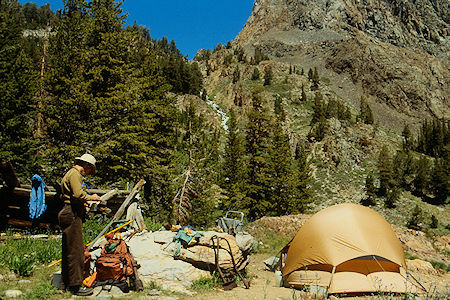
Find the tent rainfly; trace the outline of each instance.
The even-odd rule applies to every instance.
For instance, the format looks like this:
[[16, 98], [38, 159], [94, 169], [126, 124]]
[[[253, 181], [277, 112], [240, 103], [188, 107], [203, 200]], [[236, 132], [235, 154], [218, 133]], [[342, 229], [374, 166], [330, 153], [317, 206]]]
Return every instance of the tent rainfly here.
[[406, 264], [401, 244], [390, 225], [381, 215], [369, 208], [355, 204], [346, 203], [332, 206], [321, 211], [313, 216], [303, 225], [294, 238], [282, 251], [282, 284], [286, 287], [302, 288], [312, 286], [319, 286], [327, 289], [329, 294], [338, 293], [377, 293], [381, 292], [392, 293], [412, 293], [417, 292], [417, 287], [406, 277]]

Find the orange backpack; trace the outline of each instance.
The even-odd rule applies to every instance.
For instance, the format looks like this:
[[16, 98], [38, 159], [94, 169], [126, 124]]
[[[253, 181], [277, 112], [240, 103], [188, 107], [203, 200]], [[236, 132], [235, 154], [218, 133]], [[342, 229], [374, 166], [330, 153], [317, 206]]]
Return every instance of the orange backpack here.
[[109, 239], [107, 243], [104, 247], [101, 252], [101, 256], [97, 260], [96, 266], [97, 274], [97, 281], [105, 281], [109, 280], [118, 281], [126, 281], [129, 277], [134, 276], [134, 269], [133, 264], [135, 264], [134, 260], [130, 253], [127, 245], [124, 240], [120, 239]]

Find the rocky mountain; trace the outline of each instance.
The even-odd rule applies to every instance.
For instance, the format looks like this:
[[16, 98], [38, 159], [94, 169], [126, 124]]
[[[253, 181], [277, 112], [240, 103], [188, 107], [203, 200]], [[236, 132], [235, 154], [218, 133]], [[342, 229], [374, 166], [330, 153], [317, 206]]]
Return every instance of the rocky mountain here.
[[[433, 116], [446, 118], [450, 115], [449, 104], [449, 48], [450, 44], [449, 29], [448, 1], [442, 0], [256, 0], [250, 17], [235, 41], [250, 54], [255, 47], [259, 47], [273, 59], [295, 64], [317, 67], [333, 81], [344, 81], [348, 79], [356, 92], [347, 98], [356, 105], [361, 95], [369, 96], [370, 101], [379, 105], [379, 111], [386, 114], [386, 119], [390, 119], [398, 112], [407, 117], [420, 118]], [[336, 86], [336, 93], [342, 92], [342, 83]]]

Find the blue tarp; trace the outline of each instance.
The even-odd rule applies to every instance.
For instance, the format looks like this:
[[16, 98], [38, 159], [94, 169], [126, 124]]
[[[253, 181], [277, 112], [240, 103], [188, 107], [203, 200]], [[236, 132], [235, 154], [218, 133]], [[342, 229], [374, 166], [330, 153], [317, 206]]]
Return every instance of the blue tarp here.
[[45, 184], [42, 179], [39, 175], [35, 174], [32, 178], [32, 187], [30, 195], [29, 210], [29, 215], [32, 220], [37, 219], [46, 211], [47, 206], [45, 203]]

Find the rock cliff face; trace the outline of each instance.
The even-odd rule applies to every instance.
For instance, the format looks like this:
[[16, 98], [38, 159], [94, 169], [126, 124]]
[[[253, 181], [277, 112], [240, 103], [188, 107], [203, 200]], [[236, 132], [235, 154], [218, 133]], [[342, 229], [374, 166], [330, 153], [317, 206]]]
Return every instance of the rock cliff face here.
[[283, 59], [296, 53], [312, 53], [318, 63], [338, 74], [349, 74], [353, 82], [361, 86], [365, 94], [371, 95], [378, 101], [387, 104], [394, 109], [410, 115], [430, 115], [449, 118], [449, 64], [450, 32], [447, 0], [256, 0], [251, 14], [244, 28], [236, 38], [236, 42], [248, 50], [257, 44], [275, 58]]

